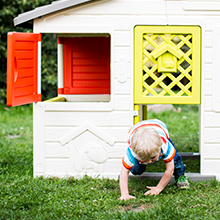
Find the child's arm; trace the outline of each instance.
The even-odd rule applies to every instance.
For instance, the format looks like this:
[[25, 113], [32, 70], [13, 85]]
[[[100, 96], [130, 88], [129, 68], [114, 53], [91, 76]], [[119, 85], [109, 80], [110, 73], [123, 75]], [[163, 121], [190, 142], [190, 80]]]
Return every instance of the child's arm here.
[[165, 163], [166, 170], [163, 175], [161, 179], [156, 187], [149, 187], [147, 186], [148, 189], [151, 189], [149, 190], [144, 194], [145, 196], [150, 194], [151, 195], [158, 195], [166, 186], [169, 182], [173, 174], [174, 170], [174, 161], [172, 160], [171, 162], [167, 163]]
[[120, 175], [120, 183], [121, 197], [118, 199], [122, 200], [135, 199], [135, 197], [130, 195], [129, 196], [128, 183], [128, 179], [129, 173], [130, 171], [126, 169], [123, 167], [122, 167]]

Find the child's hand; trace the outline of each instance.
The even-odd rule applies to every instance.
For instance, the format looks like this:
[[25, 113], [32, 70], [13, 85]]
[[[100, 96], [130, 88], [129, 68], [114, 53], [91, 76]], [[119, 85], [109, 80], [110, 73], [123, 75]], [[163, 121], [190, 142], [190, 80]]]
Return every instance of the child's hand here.
[[118, 199], [123, 200], [136, 199], [134, 196], [129, 195], [125, 194], [127, 195], [123, 195]]
[[150, 187], [146, 186], [146, 188], [150, 189], [144, 194], [145, 196], [150, 195], [158, 195], [161, 191], [159, 188], [155, 187]]

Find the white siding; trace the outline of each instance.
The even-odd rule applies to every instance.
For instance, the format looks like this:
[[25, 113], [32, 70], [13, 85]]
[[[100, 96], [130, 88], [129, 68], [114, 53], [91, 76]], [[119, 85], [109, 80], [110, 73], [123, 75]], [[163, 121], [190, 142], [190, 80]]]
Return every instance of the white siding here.
[[39, 176], [43, 175], [45, 172], [46, 167], [45, 162], [45, 153], [44, 149], [45, 139], [45, 135], [44, 131], [45, 127], [45, 121], [44, 106], [38, 103], [33, 105], [33, 113], [34, 117], [33, 126], [33, 150], [34, 158], [33, 162], [34, 176], [38, 175]]
[[165, 1], [161, 0], [134, 0], [136, 1], [130, 0], [113, 0], [109, 1], [107, 0], [103, 0], [105, 1], [101, 1], [90, 4], [87, 4], [80, 7], [77, 7], [74, 9], [67, 10], [65, 14], [82, 14], [89, 15], [87, 14], [110, 15], [132, 15], [147, 14], [151, 15], [160, 14], [164, 14], [165, 12]]
[[[120, 172], [121, 160], [127, 145], [126, 141], [128, 130], [133, 121], [133, 26], [138, 25], [197, 25], [201, 26], [202, 35], [201, 56], [201, 67], [202, 71], [201, 80], [201, 103], [200, 108], [201, 112], [200, 125], [201, 174], [213, 174], [220, 178], [220, 112], [214, 111], [213, 104], [213, 98], [219, 90], [213, 91], [213, 83], [219, 84], [215, 79], [215, 74], [218, 74], [214, 67], [213, 56], [216, 49], [216, 43], [213, 39], [213, 29], [220, 24], [220, 2], [191, 2], [187, 1], [143, 0], [104, 0], [90, 3], [68, 9], [63, 11], [39, 18], [34, 21], [34, 32], [70, 34], [79, 33], [110, 33], [111, 37], [111, 75], [112, 79], [111, 98], [111, 102], [107, 103], [83, 102], [85, 103], [39, 103], [34, 105], [34, 175], [52, 175], [63, 177], [67, 175], [82, 175], [74, 171], [73, 164], [74, 157], [72, 156], [74, 141], [70, 140], [68, 144], [62, 145], [60, 141], [65, 135], [75, 131], [84, 123], [89, 122], [96, 128], [107, 134], [116, 141], [112, 146], [106, 144], [105, 149], [109, 159], [99, 168], [105, 172], [101, 176], [116, 178]], [[87, 174], [94, 175], [98, 175], [92, 168]], [[92, 133], [87, 136], [92, 138]]]

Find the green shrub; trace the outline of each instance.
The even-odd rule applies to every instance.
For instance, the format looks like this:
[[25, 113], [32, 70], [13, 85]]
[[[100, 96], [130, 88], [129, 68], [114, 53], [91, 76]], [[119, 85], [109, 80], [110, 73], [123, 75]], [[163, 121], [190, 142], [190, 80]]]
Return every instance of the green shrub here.
[[[52, 2], [51, 0], [2, 0], [0, 7], [0, 103], [5, 103], [6, 99], [6, 89], [7, 53], [7, 33], [11, 31], [20, 32], [32, 32], [32, 24], [26, 24], [27, 27], [14, 27], [13, 20], [16, 17], [20, 14], [31, 10], [43, 5], [46, 5]], [[57, 56], [56, 55], [56, 35], [44, 34], [42, 38], [42, 59], [44, 62], [42, 65], [42, 91], [43, 99], [47, 99], [56, 95], [56, 89], [55, 85], [57, 80], [56, 73]]]

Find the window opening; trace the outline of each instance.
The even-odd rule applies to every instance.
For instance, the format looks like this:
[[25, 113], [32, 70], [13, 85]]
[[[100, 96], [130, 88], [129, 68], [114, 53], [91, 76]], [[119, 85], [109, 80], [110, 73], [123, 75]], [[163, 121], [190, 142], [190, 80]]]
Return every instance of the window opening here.
[[77, 100], [78, 101], [96, 101], [110, 101], [111, 87], [110, 59], [111, 54], [110, 49], [110, 34], [105, 34], [103, 35], [81, 36], [77, 36], [59, 37], [59, 41], [63, 42], [63, 88], [62, 92], [64, 95], [68, 95], [68, 99], [71, 101]]

